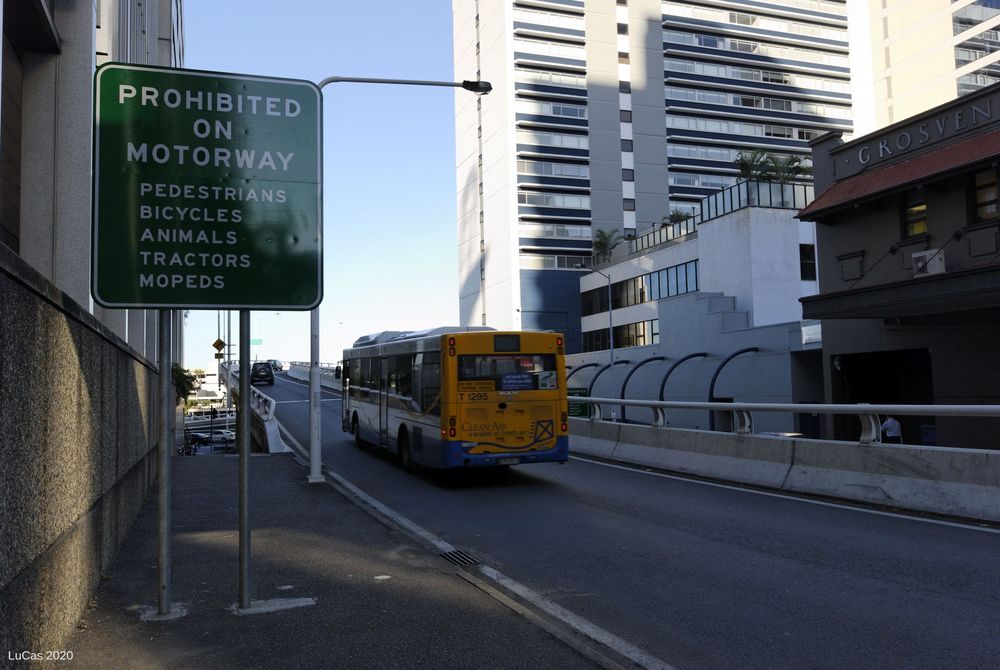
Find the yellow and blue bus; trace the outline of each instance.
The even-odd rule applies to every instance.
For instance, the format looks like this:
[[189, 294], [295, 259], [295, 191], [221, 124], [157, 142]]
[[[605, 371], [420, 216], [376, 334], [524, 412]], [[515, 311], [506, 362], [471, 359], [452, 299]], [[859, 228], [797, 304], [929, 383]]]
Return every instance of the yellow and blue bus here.
[[387, 332], [358, 339], [343, 355], [343, 430], [352, 434], [358, 447], [371, 443], [396, 454], [401, 467], [410, 471], [415, 464], [438, 469], [512, 465], [542, 462], [567, 462], [569, 453], [563, 335], [549, 332], [502, 332], [484, 328], [455, 328], [416, 332]]

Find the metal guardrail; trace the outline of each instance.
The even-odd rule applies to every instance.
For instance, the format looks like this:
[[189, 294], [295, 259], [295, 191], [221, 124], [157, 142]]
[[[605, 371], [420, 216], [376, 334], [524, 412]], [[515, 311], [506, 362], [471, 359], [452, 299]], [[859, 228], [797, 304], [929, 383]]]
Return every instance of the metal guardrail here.
[[734, 432], [738, 434], [749, 434], [753, 432], [753, 412], [815, 413], [824, 414], [854, 415], [858, 417], [861, 425], [860, 444], [873, 444], [881, 441], [881, 423], [878, 417], [893, 415], [954, 416], [1000, 418], [1000, 405], [902, 405], [759, 403], [660, 401], [631, 400], [569, 396], [569, 404], [589, 404], [595, 408], [591, 421], [601, 421], [601, 405], [640, 407], [653, 409], [655, 427], [665, 427], [665, 410], [670, 409], [723, 411], [732, 413]]
[[[275, 400], [251, 385], [251, 396], [250, 401], [251, 409], [265, 421], [270, 420], [274, 418], [275, 404]], [[222, 367], [225, 380], [225, 385], [230, 389], [236, 388], [236, 381], [239, 377], [239, 373], [238, 369], [230, 369], [229, 365], [223, 362]]]

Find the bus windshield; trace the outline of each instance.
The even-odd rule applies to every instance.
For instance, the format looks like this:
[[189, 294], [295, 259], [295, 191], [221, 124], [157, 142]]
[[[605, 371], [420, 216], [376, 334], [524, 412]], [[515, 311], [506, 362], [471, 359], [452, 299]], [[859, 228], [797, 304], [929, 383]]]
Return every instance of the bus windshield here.
[[528, 390], [558, 390], [556, 356], [551, 354], [484, 354], [482, 355], [458, 355], [458, 381], [486, 381], [493, 382], [495, 390], [505, 391]]

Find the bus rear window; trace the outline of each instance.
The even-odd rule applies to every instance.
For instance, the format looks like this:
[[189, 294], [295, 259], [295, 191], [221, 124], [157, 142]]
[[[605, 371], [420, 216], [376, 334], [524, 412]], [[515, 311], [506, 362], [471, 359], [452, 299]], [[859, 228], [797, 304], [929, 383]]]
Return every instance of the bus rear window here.
[[556, 361], [556, 356], [551, 354], [502, 354], [498, 355], [458, 355], [458, 382], [492, 382], [492, 389], [504, 391], [529, 390], [553, 390], [558, 388]]

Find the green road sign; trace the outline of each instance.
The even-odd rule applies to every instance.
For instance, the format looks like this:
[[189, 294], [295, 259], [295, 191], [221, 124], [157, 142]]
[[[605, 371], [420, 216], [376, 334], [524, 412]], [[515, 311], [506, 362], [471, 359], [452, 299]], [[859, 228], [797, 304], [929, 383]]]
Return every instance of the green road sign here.
[[257, 345], [259, 345], [258, 346], [263, 344], [263, 342], [262, 338], [253, 338], [249, 341], [252, 346]]
[[[591, 412], [589, 404], [573, 403], [569, 403], [569, 416], [574, 417], [589, 417]], [[567, 397], [588, 397], [587, 388], [583, 387], [569, 387], [567, 390]]]
[[322, 301], [321, 142], [321, 91], [306, 81], [115, 64], [100, 67], [95, 76], [94, 187], [92, 291], [96, 302], [106, 307], [268, 309], [309, 310]]

